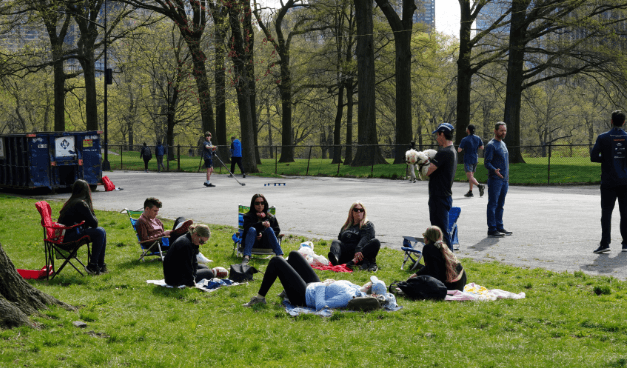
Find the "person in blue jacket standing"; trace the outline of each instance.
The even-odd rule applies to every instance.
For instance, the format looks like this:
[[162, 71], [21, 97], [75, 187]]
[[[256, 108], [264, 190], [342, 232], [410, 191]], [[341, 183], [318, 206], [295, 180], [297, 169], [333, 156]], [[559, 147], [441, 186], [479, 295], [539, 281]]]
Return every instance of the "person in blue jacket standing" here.
[[157, 145], [155, 149], [156, 153], [157, 163], [158, 172], [161, 172], [161, 167], [165, 172], [165, 167], [163, 163], [163, 158], [165, 154], [165, 149], [161, 142], [162, 141], [157, 141]]
[[624, 112], [616, 110], [611, 115], [612, 129], [599, 135], [594, 146], [591, 151], [591, 161], [601, 163], [601, 183], [600, 187], [601, 201], [601, 222], [602, 234], [599, 247], [592, 252], [599, 254], [610, 252], [611, 232], [611, 217], [617, 198], [620, 212], [620, 230], [622, 238], [622, 252], [627, 252], [627, 206], [627, 162], [626, 157], [627, 133], [622, 129], [626, 117]]
[[[231, 173], [234, 173], [235, 166], [236, 162], [244, 178], [246, 177], [245, 173], [242, 166], [242, 148], [241, 143], [234, 135], [231, 138], [232, 143], [230, 148], [231, 160]], [[232, 177], [232, 174], [229, 176]]]

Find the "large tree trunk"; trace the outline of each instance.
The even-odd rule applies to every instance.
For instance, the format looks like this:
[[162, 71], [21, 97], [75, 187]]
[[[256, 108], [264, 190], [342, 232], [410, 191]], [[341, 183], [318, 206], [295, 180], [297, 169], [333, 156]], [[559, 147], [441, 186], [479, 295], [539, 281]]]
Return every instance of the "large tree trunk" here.
[[250, 98], [250, 106], [254, 137], [254, 141], [255, 155], [258, 165], [262, 164], [259, 151], [258, 135], [259, 129], [259, 123], [257, 114], [256, 95], [256, 83], [254, 61], [254, 30], [252, 24], [252, 13], [249, 0], [244, 1], [244, 7], [243, 11], [244, 15], [244, 21], [243, 23], [246, 58], [246, 68], [248, 77]]
[[521, 137], [520, 120], [521, 102], [523, 86], [524, 50], [525, 46], [526, 24], [526, 13], [530, 0], [516, 1], [512, 4], [511, 26], [509, 44], [508, 72], [506, 86], [506, 97], [505, 104], [504, 121], [507, 125], [507, 133], [505, 141], [508, 146], [510, 163], [525, 163], [520, 147]]
[[86, 130], [99, 130], [98, 121], [98, 108], [95, 73], [95, 62], [92, 48], [88, 55], [84, 55], [80, 60], [80, 62], [83, 72], [85, 87], [85, 106], [86, 112], [85, 116], [86, 122]]
[[351, 165], [352, 161], [353, 153], [352, 145], [353, 141], [353, 121], [354, 99], [354, 88], [353, 79], [349, 77], [345, 85], [347, 92], [347, 115], [346, 122], [347, 120], [346, 135], [346, 151], [345, 156], [344, 165]]
[[332, 164], [337, 164], [342, 162], [341, 157], [341, 131], [342, 121], [344, 102], [344, 88], [343, 83], [340, 82], [339, 85], [336, 114], [334, 127], [333, 138], [333, 145], [334, 143], [333, 153]]
[[254, 141], [254, 129], [252, 120], [250, 91], [249, 90], [248, 71], [245, 64], [246, 56], [244, 48], [244, 40], [242, 36], [239, 15], [242, 10], [245, 0], [240, 0], [229, 8], [229, 20], [232, 36], [232, 47], [234, 51], [232, 58], [237, 82], [235, 87], [237, 94], [242, 140], [242, 162], [247, 172], [254, 173], [258, 172]]
[[375, 0], [386, 17], [394, 33], [396, 58], [395, 63], [396, 103], [396, 120], [395, 155], [394, 164], [405, 163], [405, 147], [409, 146], [412, 139], [412, 126], [411, 103], [412, 96], [411, 89], [411, 41], [413, 21], [413, 14], [416, 9], [415, 0], [403, 0], [403, 11], [401, 20], [395, 10], [393, 9], [388, 0]]
[[[205, 63], [206, 61], [206, 57], [199, 44], [199, 38], [184, 35], [193, 61], [193, 72], [196, 82], [198, 94], [198, 99], [202, 120], [202, 130], [215, 133], [215, 128], [211, 98], [209, 85]], [[226, 144], [226, 142], [220, 141], [217, 136], [213, 143], [216, 144]]]
[[376, 128], [375, 99], [375, 75], [373, 29], [373, 4], [371, 0], [354, 0], [355, 6], [357, 29], [357, 38], [358, 82], [358, 146], [357, 151], [353, 160], [350, 166], [366, 166], [381, 163], [387, 163], [381, 154], [378, 144]]
[[[209, 4], [214, 21], [214, 27], [215, 47], [214, 52], [215, 56], [214, 71], [216, 102], [216, 130], [215, 134], [218, 142], [228, 145], [230, 141], [227, 136], [226, 111], [226, 90], [225, 51], [224, 44], [226, 37], [225, 19], [226, 11], [226, 6], [216, 5], [209, 1]], [[220, 146], [218, 150], [219, 155], [225, 163], [230, 161], [230, 152], [228, 146]]]
[[17, 272], [13, 264], [4, 251], [0, 243], [0, 329], [11, 328], [26, 325], [31, 325], [28, 316], [35, 314], [40, 310], [46, 310], [48, 305], [57, 305], [69, 310], [75, 310], [75, 308], [58, 300], [55, 298], [36, 289], [24, 280]]
[[[457, 146], [466, 135], [465, 130], [470, 123], [471, 105], [471, 85], [473, 73], [471, 69], [471, 58], [472, 54], [471, 37], [472, 19], [470, 6], [470, 1], [460, 1], [461, 18], [460, 27], [460, 49], [457, 64], [458, 71], [457, 76], [458, 80], [457, 85], [457, 120], [455, 134], [455, 142]], [[459, 159], [463, 162], [463, 155], [459, 155]]]

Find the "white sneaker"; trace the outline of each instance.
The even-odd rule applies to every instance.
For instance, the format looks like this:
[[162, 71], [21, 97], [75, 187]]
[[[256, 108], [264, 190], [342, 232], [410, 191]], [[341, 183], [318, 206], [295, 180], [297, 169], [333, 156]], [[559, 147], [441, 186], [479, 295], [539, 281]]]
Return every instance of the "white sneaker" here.
[[200, 263], [206, 264], [212, 262], [214, 262], [213, 261], [207, 258], [201, 253], [199, 252], [197, 255], [197, 262]]

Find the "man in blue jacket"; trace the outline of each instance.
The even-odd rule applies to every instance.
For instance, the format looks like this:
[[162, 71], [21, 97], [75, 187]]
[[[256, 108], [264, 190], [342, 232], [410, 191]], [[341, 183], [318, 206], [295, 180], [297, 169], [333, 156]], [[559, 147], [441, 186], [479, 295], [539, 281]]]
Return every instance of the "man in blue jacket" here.
[[627, 134], [622, 128], [625, 122], [625, 113], [617, 109], [611, 115], [612, 129], [599, 135], [594, 146], [591, 151], [591, 161], [601, 163], [601, 183], [600, 187], [601, 197], [601, 217], [602, 237], [598, 248], [592, 252], [599, 254], [610, 252], [611, 232], [611, 217], [617, 198], [621, 217], [620, 224], [620, 230], [622, 238], [622, 251], [627, 253], [627, 207], [627, 167], [626, 156]]
[[[242, 148], [241, 143], [234, 135], [231, 138], [232, 143], [230, 148], [231, 158], [231, 173], [234, 173], [235, 166], [236, 162], [244, 178], [246, 177], [242, 165]], [[232, 177], [232, 174], [229, 176]]]
[[487, 170], [489, 175], [488, 182], [488, 196], [487, 213], [488, 237], [500, 237], [512, 235], [512, 232], [505, 230], [503, 223], [503, 217], [505, 198], [507, 194], [509, 185], [509, 154], [504, 140], [507, 132], [507, 128], [504, 122], [495, 123], [494, 138], [488, 142], [485, 148], [484, 161], [484, 165]]

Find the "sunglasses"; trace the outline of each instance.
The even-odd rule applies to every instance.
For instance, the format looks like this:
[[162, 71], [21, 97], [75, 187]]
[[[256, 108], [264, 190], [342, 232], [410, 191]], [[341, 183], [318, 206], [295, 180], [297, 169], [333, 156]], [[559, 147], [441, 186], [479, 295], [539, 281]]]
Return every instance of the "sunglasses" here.
[[264, 203], [262, 200], [261, 202], [255, 201], [254, 204], [257, 205], [263, 205]]
[[353, 208], [353, 212], [364, 212], [364, 209], [362, 208]]

